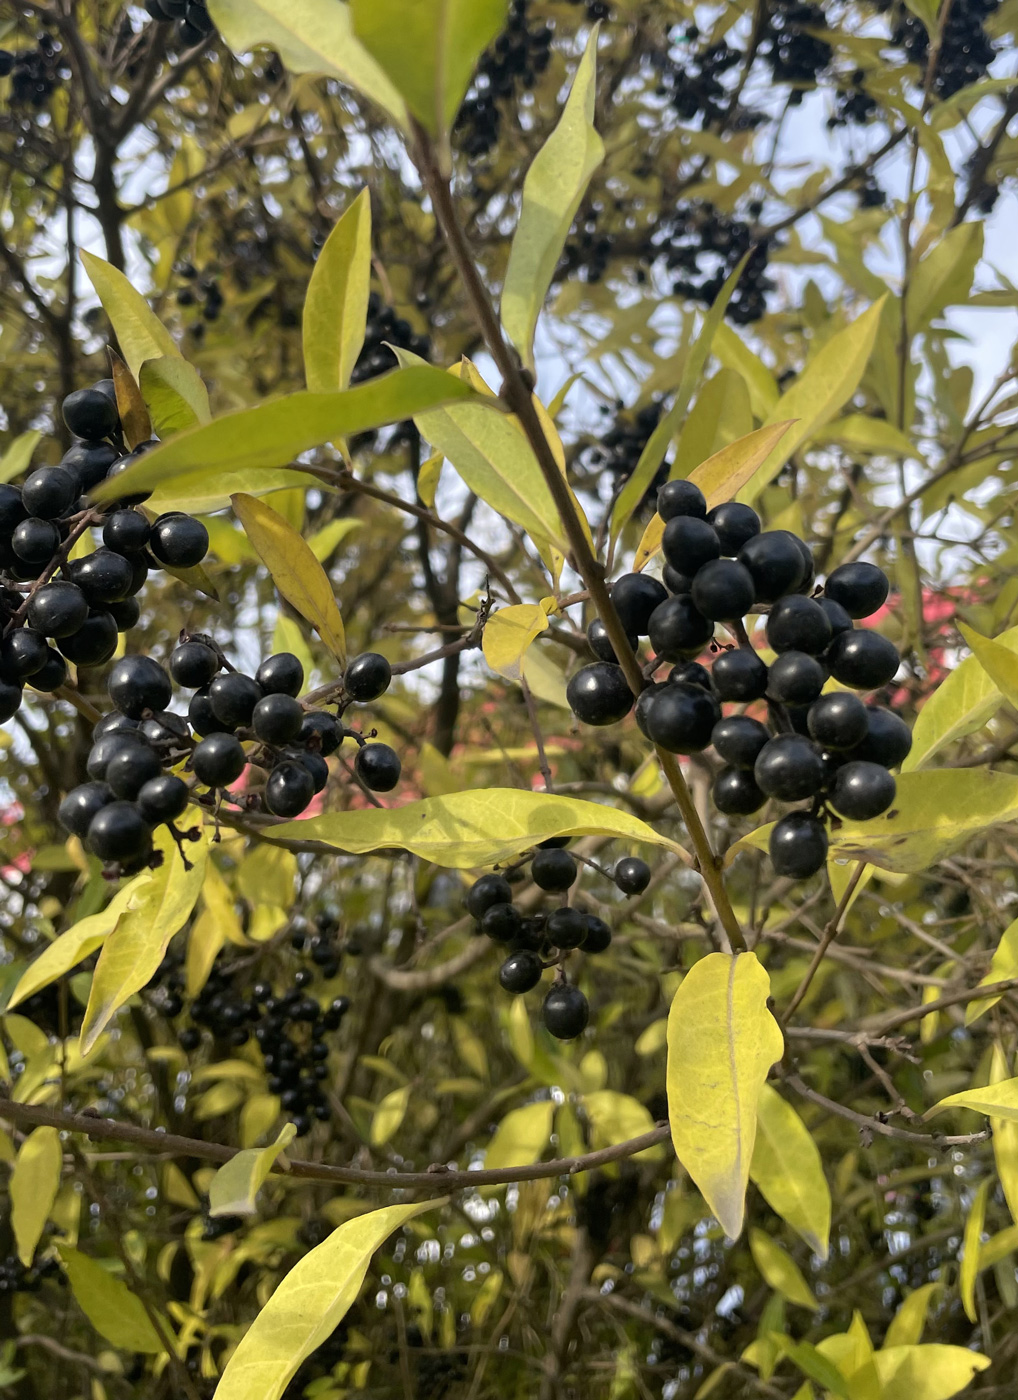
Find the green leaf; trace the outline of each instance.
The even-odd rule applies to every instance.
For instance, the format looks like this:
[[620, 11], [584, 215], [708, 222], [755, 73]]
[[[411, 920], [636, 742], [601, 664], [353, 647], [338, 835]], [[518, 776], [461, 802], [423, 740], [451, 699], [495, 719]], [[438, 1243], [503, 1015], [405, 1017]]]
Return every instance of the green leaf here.
[[59, 1190], [62, 1166], [62, 1150], [58, 1131], [51, 1127], [38, 1127], [31, 1132], [20, 1147], [9, 1184], [10, 1220], [19, 1259], [26, 1268], [31, 1265], [34, 1254]]
[[486, 623], [482, 637], [482, 646], [485, 659], [494, 672], [517, 684], [522, 678], [525, 658], [528, 650], [537, 637], [549, 627], [547, 610], [541, 604], [521, 604], [502, 609], [492, 614]]
[[912, 272], [905, 297], [905, 317], [909, 331], [915, 335], [924, 329], [949, 306], [965, 303], [971, 288], [977, 266], [982, 256], [983, 240], [983, 225], [977, 220], [961, 223], [939, 236], [933, 243], [930, 251]]
[[891, 455], [901, 458], [921, 459], [917, 448], [902, 431], [886, 420], [859, 414], [851, 414], [833, 422], [814, 436], [814, 441], [820, 443], [835, 443], [853, 450]]
[[329, 393], [299, 392], [218, 417], [210, 423], [180, 433], [145, 455], [137, 464], [111, 481], [100, 485], [93, 494], [96, 500], [117, 499], [134, 491], [151, 490], [182, 477], [283, 467], [302, 453], [330, 441], [413, 416], [439, 404], [476, 398], [471, 387], [444, 371], [424, 364], [406, 369], [398, 369], [352, 389]]
[[682, 980], [672, 1001], [668, 1021], [667, 1091], [672, 1138], [677, 1156], [730, 1238], [739, 1236], [743, 1223], [746, 1191], [757, 1128], [759, 1100], [769, 1069], [783, 1054], [783, 1037], [767, 1005], [771, 980], [754, 953], [731, 954], [711, 953], [695, 964]]
[[750, 1249], [757, 1268], [769, 1287], [779, 1293], [790, 1302], [814, 1312], [821, 1310], [819, 1304], [797, 1264], [786, 1251], [763, 1231], [752, 1227], [749, 1232]]
[[653, 481], [669, 447], [679, 430], [712, 348], [727, 307], [750, 256], [746, 254], [732, 271], [704, 319], [696, 339], [685, 360], [679, 384], [672, 405], [658, 423], [644, 447], [636, 466], [619, 495], [612, 516], [612, 535], [618, 538]]
[[[584, 1095], [582, 1101], [592, 1132], [592, 1148], [597, 1149], [614, 1145], [649, 1132], [655, 1127], [654, 1119], [646, 1106], [630, 1095], [607, 1089], [597, 1089]], [[635, 1154], [633, 1160], [659, 1160], [663, 1154], [663, 1145], [656, 1145]]]
[[485, 1153], [485, 1169], [502, 1169], [531, 1164], [539, 1160], [549, 1145], [555, 1107], [554, 1101], [548, 1099], [511, 1110], [500, 1122]]
[[966, 1219], [963, 1238], [963, 1253], [958, 1280], [959, 1292], [965, 1313], [971, 1322], [977, 1322], [975, 1287], [979, 1266], [979, 1259], [986, 1208], [987, 1195], [992, 1182], [992, 1178], [986, 1178], [977, 1189], [971, 1208]]
[[371, 274], [371, 208], [369, 192], [365, 187], [334, 226], [314, 266], [307, 291], [303, 314], [303, 350], [307, 387], [313, 391], [343, 390], [348, 386], [351, 373], [364, 342]]
[[388, 1206], [358, 1217], [339, 1227], [321, 1244], [305, 1255], [278, 1285], [231, 1356], [215, 1392], [214, 1400], [279, 1400], [301, 1363], [327, 1339], [358, 1297], [372, 1256], [385, 1240], [409, 1220], [444, 1203], [438, 1200]]
[[141, 366], [138, 376], [140, 388], [151, 417], [154, 431], [162, 440], [185, 430], [208, 423], [211, 417], [207, 390], [196, 369], [183, 359], [166, 355], [146, 360]]
[[330, 813], [266, 829], [266, 838], [321, 841], [334, 850], [355, 854], [394, 848], [403, 849], [445, 868], [467, 869], [506, 861], [548, 838], [561, 835], [607, 835], [677, 849], [675, 843], [629, 813], [589, 801], [517, 789], [491, 788], [423, 799], [395, 808]]
[[43, 436], [39, 430], [29, 430], [16, 437], [10, 444], [0, 461], [0, 483], [6, 484], [27, 470], [36, 447]]
[[234, 510], [244, 527], [246, 534], [265, 565], [277, 589], [298, 613], [313, 625], [330, 651], [343, 667], [346, 661], [345, 633], [341, 615], [328, 577], [305, 540], [270, 506], [247, 495], [239, 494], [231, 498]]
[[391, 1140], [402, 1124], [410, 1101], [411, 1085], [403, 1085], [384, 1096], [373, 1115], [369, 1136], [370, 1146], [379, 1147]]
[[789, 1337], [779, 1334], [771, 1334], [777, 1346], [803, 1373], [835, 1395], [847, 1400], [853, 1400], [854, 1390], [850, 1390], [846, 1379], [837, 1365], [807, 1341], [795, 1342]]
[[989, 1085], [952, 1094], [939, 1101], [924, 1114], [925, 1121], [950, 1108], [965, 1108], [992, 1117], [1018, 1123], [1018, 1078], [1010, 1078]]
[[519, 223], [513, 239], [501, 299], [501, 316], [504, 329], [527, 367], [534, 371], [533, 342], [538, 317], [550, 286], [571, 225], [591, 177], [604, 158], [604, 146], [593, 125], [596, 89], [596, 58], [599, 24], [594, 25], [577, 71], [561, 119], [533, 161], [524, 182]]
[[337, 547], [351, 534], [362, 527], [364, 523], [360, 518], [349, 516], [331, 521], [320, 530], [308, 538], [307, 542], [316, 559], [323, 564], [332, 557]]
[[[1015, 919], [1005, 930], [992, 957], [989, 969], [979, 985], [991, 985], [1018, 976], [1018, 919]], [[973, 1001], [966, 1006], [965, 1023], [968, 1027], [999, 1001], [1000, 996], [994, 996], [980, 1001]]]
[[[286, 468], [231, 471], [211, 474], [196, 472], [174, 477], [151, 494], [146, 503], [147, 508], [158, 513], [180, 509], [189, 514], [207, 515], [229, 508], [233, 494], [242, 493], [258, 497], [296, 487], [320, 487], [321, 483], [312, 476]], [[230, 526], [224, 521], [216, 521], [210, 533], [221, 525]], [[222, 558], [223, 563], [237, 563], [236, 558]], [[187, 571], [176, 571], [176, 577], [183, 577]], [[238, 539], [243, 540], [241, 533], [237, 530]]]
[[117, 1349], [152, 1354], [164, 1352], [164, 1347], [140, 1299], [123, 1280], [115, 1276], [97, 1262], [64, 1243], [58, 1243], [57, 1249], [75, 1299], [96, 1331]]
[[834, 418], [858, 387], [873, 350], [885, 301], [882, 297], [849, 325], [830, 338], [810, 361], [800, 376], [771, 410], [765, 425], [791, 419], [798, 420], [794, 428], [786, 434], [738, 494], [740, 501], [751, 505], [798, 449]]
[[215, 1173], [208, 1191], [210, 1216], [235, 1215], [252, 1216], [257, 1214], [256, 1197], [280, 1155], [292, 1141], [296, 1134], [294, 1123], [286, 1123], [274, 1143], [260, 1149], [246, 1149], [238, 1153]]
[[959, 629], [980, 665], [986, 672], [1002, 696], [1013, 706], [1018, 704], [1018, 653], [997, 641], [982, 637], [971, 628], [960, 622]]
[[180, 929], [191, 912], [200, 894], [209, 850], [207, 836], [186, 846], [190, 869], [185, 870], [180, 851], [166, 827], [158, 828], [153, 845], [164, 859], [104, 943], [93, 977], [80, 1037], [82, 1054], [87, 1054], [118, 1009], [151, 980], [161, 962], [171, 938]]
[[718, 326], [714, 339], [714, 353], [724, 367], [736, 370], [746, 382], [754, 415], [758, 419], [767, 420], [780, 399], [780, 391], [776, 380], [763, 362], [740, 338], [736, 331], [723, 320]]
[[[928, 761], [949, 744], [983, 727], [1001, 705], [1001, 692], [977, 657], [973, 655], [964, 659], [937, 688], [920, 712], [913, 730], [912, 750], [902, 765], [902, 771], [913, 771]], [[1018, 625], [993, 639], [993, 646], [1018, 654]]]
[[812, 1136], [793, 1107], [770, 1085], [764, 1084], [758, 1104], [758, 1129], [750, 1169], [750, 1177], [773, 1210], [790, 1225], [819, 1257], [826, 1260], [828, 1255], [831, 1212], [831, 1194], [824, 1175], [821, 1156]]
[[406, 102], [408, 109], [427, 133], [444, 141], [454, 122], [480, 56], [504, 26], [508, 7], [507, 0], [413, 0], [351, 0], [350, 6], [355, 36], [377, 62]]
[[125, 275], [106, 261], [84, 250], [80, 258], [111, 323], [124, 358], [133, 376], [137, 379], [144, 361], [164, 356], [182, 358], [174, 339], [150, 309], [145, 299], [132, 285]]
[[[1018, 1122], [991, 1118], [992, 1145], [998, 1180], [1013, 1220], [1018, 1221]], [[995, 1042], [992, 1050], [989, 1080], [991, 1086], [1005, 1081], [1009, 1076], [1008, 1060], [999, 1042]], [[980, 1267], [986, 1267], [981, 1255]]]
[[220, 0], [209, 0], [209, 13], [230, 50], [240, 54], [260, 45], [275, 49], [290, 72], [322, 74], [339, 79], [372, 100], [405, 129], [409, 124], [405, 102], [385, 72], [354, 35], [349, 5], [334, 0]]
[[942, 1283], [934, 1282], [918, 1287], [908, 1294], [898, 1309], [888, 1328], [884, 1341], [885, 1348], [919, 1344], [921, 1339], [930, 1305], [935, 1295], [944, 1288]]
[[967, 1387], [976, 1374], [990, 1366], [990, 1359], [964, 1347], [934, 1344], [886, 1347], [875, 1353], [868, 1365], [873, 1368], [880, 1385], [880, 1400], [947, 1400]]

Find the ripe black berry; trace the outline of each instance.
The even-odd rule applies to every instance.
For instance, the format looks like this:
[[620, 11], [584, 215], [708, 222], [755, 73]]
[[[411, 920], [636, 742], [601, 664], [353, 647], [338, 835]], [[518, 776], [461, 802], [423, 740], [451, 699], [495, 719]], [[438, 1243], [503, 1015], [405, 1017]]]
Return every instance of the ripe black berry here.
[[803, 879], [813, 875], [823, 867], [827, 857], [828, 841], [824, 827], [818, 819], [804, 812], [793, 812], [785, 815], [774, 825], [769, 842], [769, 853], [775, 873], [786, 878]]
[[766, 800], [766, 796], [757, 785], [752, 771], [733, 767], [726, 767], [719, 772], [713, 784], [712, 795], [714, 804], [720, 812], [729, 815], [749, 815], [759, 810]]
[[673, 517], [665, 526], [662, 541], [662, 547], [667, 563], [684, 574], [694, 577], [699, 569], [720, 556], [720, 543], [716, 532], [705, 520], [689, 515]]
[[611, 600], [627, 635], [643, 636], [647, 634], [650, 617], [659, 604], [667, 598], [667, 591], [660, 581], [645, 574], [632, 572], [621, 576], [612, 586], [610, 592]]
[[746, 615], [754, 605], [755, 595], [752, 576], [746, 568], [735, 559], [728, 558], [711, 561], [698, 570], [693, 580], [691, 594], [693, 603], [703, 616], [714, 620], [731, 621]]
[[685, 682], [690, 684], [697, 685], [713, 694], [714, 689], [710, 672], [698, 662], [690, 662], [674, 666], [668, 676], [668, 682]]
[[810, 740], [796, 734], [782, 734], [770, 739], [761, 751], [754, 766], [754, 777], [759, 788], [767, 795], [786, 802], [798, 801], [814, 796], [820, 789], [824, 780], [824, 765], [819, 752]]
[[717, 656], [710, 670], [715, 693], [723, 701], [746, 703], [762, 698], [766, 693], [768, 678], [768, 667], [758, 653], [750, 648], [743, 647], [724, 652]]
[[23, 688], [19, 685], [0, 681], [0, 723], [4, 723], [13, 717], [19, 709], [23, 699]]
[[80, 838], [85, 838], [92, 820], [99, 810], [113, 801], [115, 795], [106, 783], [94, 781], [79, 785], [73, 789], [64, 797], [58, 809], [58, 818], [62, 826], [70, 833]]
[[114, 801], [102, 807], [92, 819], [87, 832], [87, 843], [96, 856], [105, 861], [128, 862], [137, 860], [147, 855], [151, 848], [151, 830], [134, 803], [126, 801]]
[[[610, 640], [607, 629], [604, 624], [599, 618], [595, 618], [589, 625], [587, 629], [587, 641], [593, 654], [601, 661], [612, 663], [617, 663], [618, 659]], [[627, 640], [631, 651], [635, 654], [639, 645], [639, 638], [634, 635], [627, 635]]]
[[690, 516], [705, 519], [707, 512], [706, 500], [701, 490], [693, 482], [683, 479], [668, 482], [659, 489], [657, 497], [657, 512], [666, 523], [677, 516]]
[[315, 792], [313, 779], [307, 769], [301, 764], [291, 760], [284, 760], [273, 767], [266, 782], [264, 794], [265, 804], [270, 812], [278, 816], [290, 818], [296, 817], [310, 804]]
[[101, 666], [112, 657], [116, 650], [118, 642], [117, 624], [113, 616], [106, 610], [92, 610], [85, 622], [75, 633], [58, 641], [58, 649], [62, 655], [79, 666]]
[[355, 702], [366, 703], [376, 699], [386, 692], [391, 682], [392, 673], [390, 664], [386, 658], [379, 653], [367, 652], [356, 657], [348, 663], [343, 679], [345, 694]]
[[104, 780], [108, 766], [113, 757], [123, 749], [139, 742], [137, 732], [129, 733], [112, 731], [102, 735], [94, 741], [87, 758], [86, 766], [89, 776], [96, 780]]
[[840, 815], [851, 821], [867, 821], [879, 815], [892, 806], [896, 792], [896, 781], [885, 767], [871, 762], [851, 760], [838, 769], [829, 790], [830, 803]]
[[841, 605], [852, 619], [862, 619], [875, 613], [886, 601], [889, 591], [889, 581], [883, 571], [872, 564], [861, 561], [842, 565], [832, 571], [827, 580], [824, 590], [826, 596]]
[[266, 695], [258, 701], [253, 710], [252, 723], [256, 736], [264, 742], [272, 744], [285, 744], [297, 739], [300, 733], [304, 715], [304, 711], [298, 700], [291, 696], [283, 694]]
[[712, 732], [720, 717], [720, 707], [715, 697], [698, 686], [668, 681], [662, 689], [654, 694], [647, 708], [646, 719], [649, 738], [656, 744], [670, 753], [690, 753], [702, 750], [710, 744]]
[[82, 389], [73, 391], [65, 397], [62, 404], [62, 414], [68, 429], [77, 437], [92, 441], [97, 441], [109, 436], [118, 427], [119, 419], [116, 406], [104, 392], [94, 389]]
[[863, 742], [868, 732], [868, 711], [858, 697], [847, 692], [839, 691], [820, 696], [810, 708], [808, 718], [808, 726], [811, 737], [824, 748], [839, 750], [850, 749]]
[[211, 647], [197, 641], [187, 641], [177, 646], [172, 652], [169, 659], [169, 669], [174, 682], [187, 689], [198, 689], [209, 684], [220, 668], [220, 660]]
[[807, 571], [799, 540], [788, 531], [779, 530], [760, 533], [751, 538], [740, 550], [738, 559], [752, 574], [757, 602], [772, 602], [800, 587], [806, 577]]
[[208, 551], [209, 539], [207, 530], [203, 523], [190, 515], [174, 512], [159, 516], [152, 527], [149, 545], [152, 554], [162, 563], [173, 568], [189, 568], [201, 563]]
[[127, 598], [106, 604], [106, 609], [113, 618], [117, 628], [118, 632], [122, 633], [130, 630], [139, 623], [141, 612], [141, 608], [137, 599], [133, 597]]
[[138, 791], [136, 801], [139, 809], [146, 821], [153, 826], [172, 821], [183, 814], [188, 804], [188, 789], [186, 783], [174, 774], [161, 774], [145, 783]]
[[296, 746], [288, 746], [283, 752], [283, 756], [299, 763], [306, 769], [311, 776], [315, 793], [321, 792], [329, 781], [329, 768], [324, 758], [318, 753], [302, 749]]
[[669, 564], [665, 564], [662, 571], [662, 579], [668, 592], [672, 595], [687, 594], [691, 592], [693, 580], [690, 576], [674, 568]]
[[337, 720], [331, 715], [322, 711], [312, 711], [305, 714], [300, 733], [300, 741], [312, 748], [316, 747], [323, 757], [328, 757], [341, 745], [343, 736]]
[[820, 655], [831, 642], [831, 626], [826, 614], [816, 601], [803, 596], [794, 594], [782, 598], [773, 606], [767, 622], [767, 639], [772, 649], [777, 652], [795, 650], [812, 655]]
[[651, 879], [651, 870], [646, 862], [636, 857], [621, 858], [616, 864], [613, 873], [613, 878], [617, 887], [622, 893], [632, 896], [642, 894], [647, 888]]
[[707, 515], [707, 521], [715, 530], [719, 538], [722, 556], [736, 557], [746, 543], [761, 532], [761, 520], [752, 507], [733, 501], [715, 506]]
[[878, 763], [887, 768], [897, 767], [904, 761], [912, 747], [912, 735], [906, 723], [891, 710], [870, 705], [867, 709], [867, 732], [862, 741], [849, 754], [850, 758]]
[[138, 553], [145, 548], [149, 541], [151, 530], [148, 520], [138, 511], [131, 509], [114, 511], [105, 521], [102, 534], [103, 542], [109, 549], [122, 554]]
[[667, 598], [655, 611], [650, 620], [649, 631], [650, 644], [656, 656], [663, 660], [676, 662], [697, 654], [708, 644], [714, 633], [714, 623], [701, 614], [688, 593]]
[[37, 673], [47, 662], [49, 649], [41, 632], [29, 627], [23, 627], [10, 633], [0, 641], [0, 680], [7, 684], [15, 685]]
[[56, 580], [40, 587], [29, 602], [28, 617], [30, 625], [44, 635], [56, 639], [70, 636], [82, 626], [88, 617], [88, 603], [80, 588], [68, 581]]
[[893, 642], [878, 633], [865, 630], [854, 630], [838, 635], [830, 645], [827, 656], [832, 675], [843, 685], [862, 690], [876, 689], [892, 680], [901, 661]]
[[60, 465], [76, 475], [80, 491], [89, 492], [103, 480], [118, 457], [117, 451], [110, 443], [77, 441], [65, 454]]
[[52, 521], [29, 517], [15, 527], [12, 537], [12, 548], [18, 559], [28, 565], [41, 566], [49, 562], [59, 545], [60, 537], [58, 528]]
[[304, 683], [304, 669], [299, 659], [291, 653], [283, 652], [268, 657], [258, 668], [255, 678], [265, 694], [284, 694], [296, 697], [300, 692]]
[[546, 935], [553, 945], [563, 950], [579, 947], [586, 936], [587, 931], [586, 916], [581, 910], [567, 906], [555, 910], [549, 915], [546, 925]]
[[711, 742], [719, 757], [727, 764], [740, 769], [752, 769], [760, 753], [771, 737], [766, 728], [761, 722], [746, 715], [731, 715], [718, 721], [712, 732]]
[[68, 680], [67, 662], [54, 648], [47, 648], [47, 659], [43, 666], [31, 676], [29, 683], [34, 690], [52, 692]]
[[466, 907], [471, 916], [477, 920], [482, 919], [487, 909], [496, 904], [510, 904], [512, 899], [511, 887], [504, 877], [495, 873], [490, 873], [480, 877], [472, 886], [466, 896]]
[[567, 850], [555, 848], [535, 851], [531, 866], [531, 875], [534, 882], [541, 889], [551, 892], [564, 892], [570, 888], [576, 880], [578, 871], [576, 860]]
[[169, 677], [160, 665], [151, 658], [137, 655], [124, 657], [112, 668], [107, 684], [108, 693], [115, 707], [122, 713], [133, 719], [142, 719], [146, 710], [159, 711], [167, 709], [172, 697], [172, 685]]
[[232, 729], [250, 724], [255, 706], [262, 697], [261, 688], [253, 678], [238, 672], [230, 672], [216, 675], [208, 686], [208, 695], [216, 719]]
[[815, 600], [824, 611], [831, 625], [832, 638], [842, 632], [853, 630], [852, 619], [842, 606], [833, 599], [825, 596], [821, 596]]
[[0, 483], [0, 533], [11, 534], [15, 528], [28, 514], [24, 506], [20, 489], [15, 486], [5, 483]]
[[572, 676], [567, 685], [567, 700], [576, 718], [582, 722], [594, 726], [604, 726], [618, 722], [628, 714], [634, 703], [634, 697], [622, 669], [609, 663], [597, 662], [583, 667]]
[[578, 987], [561, 982], [550, 989], [544, 1001], [542, 1013], [544, 1025], [551, 1035], [558, 1039], [569, 1040], [578, 1037], [587, 1026], [589, 1018], [589, 1005], [586, 997]]
[[768, 697], [780, 703], [799, 706], [811, 704], [820, 695], [827, 677], [826, 669], [816, 658], [801, 651], [789, 650], [779, 655], [771, 665], [768, 680]]
[[644, 688], [637, 700], [635, 711], [635, 717], [637, 725], [641, 732], [646, 738], [650, 739], [649, 720], [650, 710], [655, 697], [665, 690], [670, 681], [653, 682]]
[[512, 903], [494, 903], [486, 909], [481, 919], [481, 927], [484, 934], [496, 941], [503, 942], [513, 942], [523, 930], [523, 917]]
[[78, 482], [74, 474], [59, 465], [35, 469], [27, 478], [22, 488], [23, 506], [29, 515], [48, 520], [54, 520], [67, 514], [79, 493]]
[[596, 915], [586, 914], [585, 918], [587, 927], [587, 932], [580, 947], [583, 952], [592, 955], [597, 955], [607, 950], [612, 940], [612, 934], [610, 926], [603, 920]]
[[534, 952], [527, 950], [521, 950], [511, 954], [502, 965], [499, 971], [499, 982], [504, 990], [513, 994], [523, 994], [534, 988], [541, 980], [543, 969], [540, 957]]
[[399, 781], [401, 773], [401, 762], [395, 751], [388, 745], [381, 743], [368, 743], [359, 749], [354, 764], [356, 774], [368, 789], [375, 791], [387, 792], [393, 790]]
[[140, 728], [140, 722], [130, 718], [116, 711], [111, 711], [96, 723], [93, 729], [92, 737], [94, 743], [107, 734], [119, 733], [124, 734], [137, 734]]
[[246, 762], [243, 746], [234, 735], [226, 733], [212, 733], [197, 744], [193, 753], [192, 766], [197, 777], [204, 784], [211, 787], [225, 787], [235, 782], [242, 772]]
[[105, 780], [119, 799], [134, 800], [143, 785], [161, 774], [161, 763], [155, 752], [146, 743], [125, 739], [106, 766]]

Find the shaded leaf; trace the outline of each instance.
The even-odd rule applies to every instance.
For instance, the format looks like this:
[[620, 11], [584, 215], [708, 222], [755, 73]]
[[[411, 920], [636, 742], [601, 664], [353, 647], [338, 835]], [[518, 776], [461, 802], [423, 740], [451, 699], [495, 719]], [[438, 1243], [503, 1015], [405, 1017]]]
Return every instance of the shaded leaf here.
[[786, 1251], [763, 1231], [752, 1227], [749, 1232], [750, 1248], [755, 1264], [768, 1286], [792, 1303], [812, 1311], [819, 1311], [820, 1306], [797, 1264]]
[[122, 1279], [116, 1277], [94, 1260], [65, 1244], [59, 1242], [57, 1249], [75, 1299], [96, 1331], [116, 1348], [127, 1351], [153, 1354], [163, 1352], [164, 1348], [141, 1300]]
[[39, 430], [29, 430], [18, 435], [10, 444], [0, 460], [0, 483], [7, 484], [28, 469], [36, 447], [43, 436]]
[[502, 1169], [531, 1164], [539, 1160], [549, 1145], [555, 1106], [554, 1102], [549, 1099], [511, 1110], [500, 1122], [485, 1153], [485, 1169]]
[[307, 388], [313, 391], [344, 390], [349, 383], [351, 373], [364, 341], [370, 285], [371, 259], [371, 209], [369, 192], [364, 188], [332, 229], [315, 263], [308, 286], [303, 313], [303, 351]]
[[119, 356], [109, 349], [112, 376], [114, 384], [117, 406], [125, 442], [130, 450], [142, 443], [152, 438], [152, 424], [146, 404], [136, 380]]
[[949, 306], [966, 302], [983, 249], [983, 229], [980, 221], [967, 221], [949, 229], [935, 240], [930, 250], [912, 271], [905, 296], [905, 315], [910, 334], [918, 334]]
[[146, 300], [133, 286], [125, 275], [106, 261], [87, 251], [81, 251], [81, 260], [114, 330], [120, 348], [131, 374], [137, 379], [144, 361], [163, 356], [182, 357], [174, 339], [150, 309]]
[[[992, 1146], [999, 1182], [1013, 1220], [1018, 1224], [1018, 1121], [991, 1118]], [[995, 1042], [992, 1052], [989, 1079], [991, 1086], [1005, 1081], [1009, 1076], [1008, 1061], [999, 1042]], [[981, 1258], [980, 1266], [985, 1267]]]
[[977, 1321], [975, 1297], [975, 1287], [979, 1266], [979, 1259], [988, 1193], [992, 1179], [986, 1178], [977, 1189], [972, 1205], [966, 1218], [963, 1239], [963, 1252], [958, 1281], [959, 1292], [966, 1316], [973, 1322]]
[[62, 1165], [62, 1151], [58, 1130], [46, 1126], [35, 1128], [21, 1144], [9, 1182], [10, 1222], [19, 1259], [26, 1268], [31, 1265], [36, 1249], [59, 1190]]
[[[1001, 696], [998, 687], [974, 654], [962, 660], [935, 690], [920, 712], [914, 727], [912, 749], [902, 765], [902, 771], [913, 771], [928, 761], [949, 744], [981, 728], [1000, 706]], [[1018, 653], [1018, 627], [1013, 627], [992, 640], [995, 647]]]
[[772, 1209], [824, 1260], [828, 1255], [831, 1214], [831, 1197], [820, 1154], [813, 1137], [793, 1107], [770, 1085], [764, 1083], [758, 1103], [758, 1130], [750, 1167], [750, 1177]]
[[369, 1136], [370, 1144], [375, 1147], [382, 1146], [392, 1138], [401, 1126], [407, 1111], [411, 1090], [411, 1085], [403, 1085], [384, 1096], [373, 1115]]

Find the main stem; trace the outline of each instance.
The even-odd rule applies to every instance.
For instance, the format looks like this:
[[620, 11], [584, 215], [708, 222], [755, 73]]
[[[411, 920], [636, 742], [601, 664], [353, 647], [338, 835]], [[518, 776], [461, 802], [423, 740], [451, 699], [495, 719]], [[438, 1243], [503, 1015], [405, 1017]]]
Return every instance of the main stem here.
[[[522, 372], [516, 354], [506, 342], [494, 306], [475, 263], [457, 214], [448, 179], [441, 172], [432, 144], [424, 132], [416, 128], [413, 153], [451, 257], [462, 280], [485, 343], [502, 378], [502, 396], [519, 421], [533, 451], [554, 502], [567, 537], [574, 566], [587, 589], [634, 695], [644, 690], [645, 681], [610, 596], [604, 569], [595, 555], [533, 403], [532, 386]], [[710, 899], [734, 950], [744, 950], [747, 946], [723, 883], [718, 862], [675, 757], [658, 748], [659, 759], [690, 836]]]

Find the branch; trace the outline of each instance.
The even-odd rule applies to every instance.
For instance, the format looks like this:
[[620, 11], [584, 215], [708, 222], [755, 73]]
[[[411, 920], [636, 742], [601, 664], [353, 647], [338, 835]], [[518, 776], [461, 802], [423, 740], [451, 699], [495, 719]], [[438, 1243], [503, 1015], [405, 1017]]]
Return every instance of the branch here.
[[946, 1136], [917, 1133], [891, 1125], [879, 1117], [864, 1115], [834, 1101], [812, 1089], [795, 1073], [784, 1076], [786, 1084], [802, 1097], [835, 1115], [854, 1123], [860, 1130], [922, 1146], [927, 1149], [944, 1149], [949, 1147], [964, 1146], [987, 1140], [991, 1137], [989, 1129], [971, 1134]]

